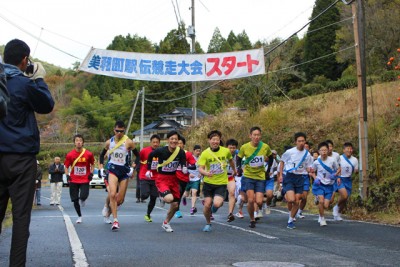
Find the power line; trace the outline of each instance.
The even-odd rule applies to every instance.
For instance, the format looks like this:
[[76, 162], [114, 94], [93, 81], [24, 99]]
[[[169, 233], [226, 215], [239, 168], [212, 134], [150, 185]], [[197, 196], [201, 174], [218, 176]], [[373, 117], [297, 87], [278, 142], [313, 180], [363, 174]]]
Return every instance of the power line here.
[[189, 83], [185, 83], [185, 84], [179, 87], [172, 89], [171, 89], [167, 91], [155, 93], [147, 93], [146, 91], [146, 96], [151, 96], [165, 94], [165, 93], [174, 91], [179, 90], [189, 85], [192, 85]]

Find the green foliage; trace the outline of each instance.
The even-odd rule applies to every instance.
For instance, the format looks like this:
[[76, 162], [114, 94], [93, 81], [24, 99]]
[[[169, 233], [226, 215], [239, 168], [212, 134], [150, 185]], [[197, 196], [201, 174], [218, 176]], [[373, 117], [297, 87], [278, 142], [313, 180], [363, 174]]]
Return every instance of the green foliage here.
[[300, 89], [293, 89], [295, 90], [291, 90], [288, 94], [288, 96], [292, 99], [298, 99], [309, 96], [302, 90]]
[[400, 74], [399, 71], [394, 70], [390, 70], [388, 71], [384, 71], [380, 76], [380, 82], [390, 82], [395, 81], [399, 78], [397, 78], [399, 75]]
[[218, 27], [216, 27], [214, 31], [213, 35], [210, 41], [208, 48], [207, 53], [215, 53], [224, 51], [222, 50], [225, 44], [225, 48], [227, 48], [226, 44], [227, 42], [225, 38], [223, 37], [222, 36], [220, 31]]
[[366, 203], [366, 207], [368, 211], [387, 211], [398, 208], [400, 204], [400, 174], [386, 179], [383, 182], [375, 184], [370, 187], [369, 197]]
[[[324, 93], [326, 92], [326, 87], [325, 87], [321, 84], [315, 83], [311, 83], [303, 86], [300, 90], [301, 91], [306, 95], [312, 95]], [[290, 91], [289, 94], [290, 97], [291, 95], [292, 91]], [[296, 97], [295, 99], [297, 99]]]
[[346, 76], [348, 77], [344, 77], [336, 81], [332, 81], [328, 82], [326, 86], [329, 91], [335, 91], [352, 88], [357, 87], [357, 79], [356, 77]]

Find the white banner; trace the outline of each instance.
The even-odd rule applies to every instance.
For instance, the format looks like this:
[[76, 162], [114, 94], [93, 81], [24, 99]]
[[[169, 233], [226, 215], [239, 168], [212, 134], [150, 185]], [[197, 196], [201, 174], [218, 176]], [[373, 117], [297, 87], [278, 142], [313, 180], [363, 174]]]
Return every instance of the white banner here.
[[227, 53], [199, 54], [151, 54], [97, 49], [93, 48], [88, 54], [79, 69], [86, 72], [114, 77], [139, 80], [176, 82], [218, 80], [232, 79], [252, 76], [256, 75], [265, 74], [264, 54], [263, 48], [252, 50], [231, 52]]

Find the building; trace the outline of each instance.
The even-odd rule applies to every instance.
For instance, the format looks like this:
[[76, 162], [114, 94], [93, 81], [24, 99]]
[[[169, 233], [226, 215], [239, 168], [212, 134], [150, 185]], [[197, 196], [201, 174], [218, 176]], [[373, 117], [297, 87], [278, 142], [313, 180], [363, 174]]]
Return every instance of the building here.
[[[180, 132], [186, 127], [191, 126], [192, 116], [193, 115], [192, 108], [177, 107], [169, 113], [161, 114], [159, 115], [160, 119], [159, 121], [155, 121], [143, 127], [143, 142], [150, 142], [150, 137], [154, 134], [158, 134], [161, 138], [161, 140], [167, 140], [166, 134], [173, 130]], [[134, 137], [133, 140], [136, 142], [140, 142], [140, 137], [141, 131], [140, 129], [132, 133]], [[197, 108], [197, 118], [201, 119], [208, 115]]]

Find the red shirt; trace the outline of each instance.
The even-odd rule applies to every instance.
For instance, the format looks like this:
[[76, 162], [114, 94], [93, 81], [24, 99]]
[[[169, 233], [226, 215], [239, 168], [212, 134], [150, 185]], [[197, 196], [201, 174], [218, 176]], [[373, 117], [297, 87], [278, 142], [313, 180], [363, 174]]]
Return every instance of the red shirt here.
[[157, 172], [158, 158], [153, 158], [152, 161], [151, 167], [152, 167], [151, 171], [152, 171], [153, 176], [151, 179], [147, 178], [145, 174], [148, 171], [147, 162], [149, 155], [154, 149], [150, 146], [149, 146], [142, 149], [139, 154], [140, 162], [139, 175], [139, 179], [142, 180], [154, 180], [154, 179], [157, 174]]
[[[95, 164], [94, 163], [94, 157], [91, 151], [86, 150], [85, 152], [79, 159], [75, 165], [70, 172], [71, 182], [74, 183], [78, 183], [80, 184], [85, 183], [89, 183], [89, 181], [88, 177], [90, 173], [90, 166]], [[82, 152], [78, 152], [74, 149], [67, 154], [66, 157], [64, 164], [66, 168], [69, 168], [73, 163], [79, 156]]]
[[[181, 166], [179, 166], [176, 172], [176, 175], [178, 179], [184, 182], [189, 182], [189, 173], [185, 174], [184, 175], [181, 169]], [[193, 165], [197, 164], [196, 163], [196, 161], [193, 155], [190, 151], [185, 151], [186, 159], [186, 166]]]

